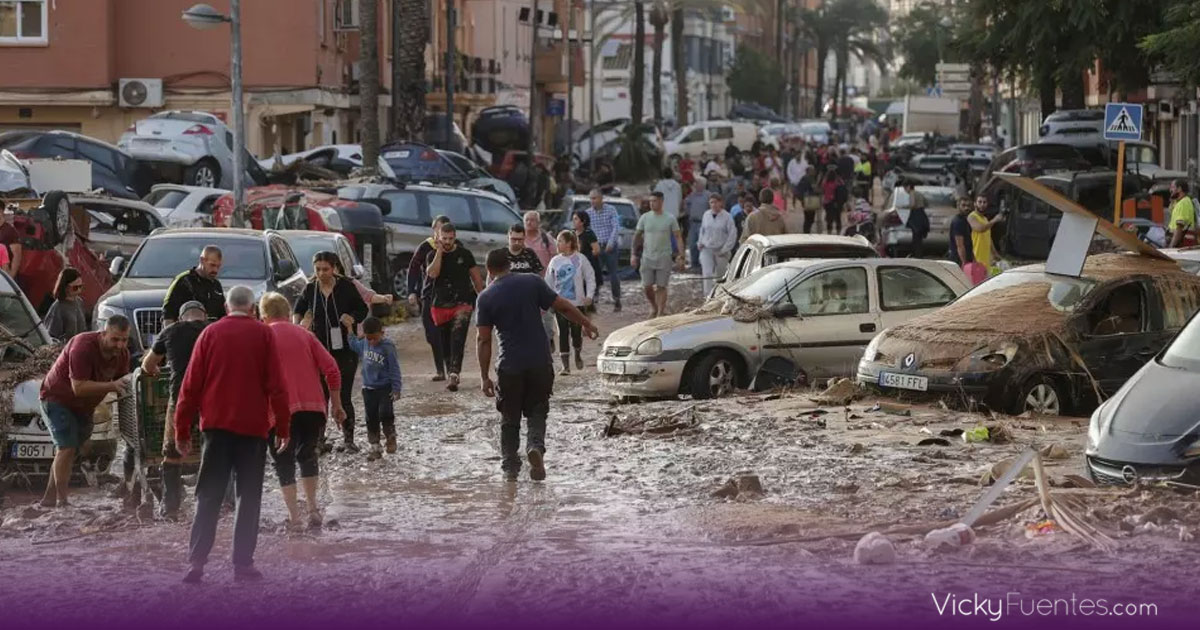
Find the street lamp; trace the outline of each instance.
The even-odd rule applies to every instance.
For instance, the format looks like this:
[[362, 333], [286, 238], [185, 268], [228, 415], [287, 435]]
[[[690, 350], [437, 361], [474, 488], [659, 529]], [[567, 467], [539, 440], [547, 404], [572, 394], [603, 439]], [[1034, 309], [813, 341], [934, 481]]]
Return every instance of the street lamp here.
[[233, 181], [234, 209], [232, 215], [232, 227], [244, 227], [244, 173], [245, 129], [243, 107], [242, 80], [242, 51], [240, 29], [240, 0], [230, 0], [230, 12], [228, 16], [222, 14], [210, 5], [202, 3], [193, 6], [182, 13], [183, 22], [198, 30], [209, 30], [226, 23], [230, 24], [231, 40], [231, 87], [234, 124], [233, 137]]

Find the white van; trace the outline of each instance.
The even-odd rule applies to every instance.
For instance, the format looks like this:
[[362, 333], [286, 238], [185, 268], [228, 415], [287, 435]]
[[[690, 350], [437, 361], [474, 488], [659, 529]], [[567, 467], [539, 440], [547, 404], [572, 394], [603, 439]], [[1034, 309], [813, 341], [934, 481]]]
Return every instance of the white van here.
[[752, 123], [716, 120], [696, 123], [682, 127], [668, 136], [664, 143], [669, 162], [673, 164], [683, 157], [697, 158], [703, 153], [710, 155], [723, 155], [730, 142], [742, 152], [749, 152], [756, 140], [760, 139], [759, 127]]

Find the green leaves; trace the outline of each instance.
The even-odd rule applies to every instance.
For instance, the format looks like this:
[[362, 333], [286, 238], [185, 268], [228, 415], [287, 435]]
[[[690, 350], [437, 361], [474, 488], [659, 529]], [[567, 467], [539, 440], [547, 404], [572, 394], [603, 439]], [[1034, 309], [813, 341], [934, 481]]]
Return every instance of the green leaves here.
[[727, 81], [734, 99], [747, 102], [756, 102], [778, 110], [780, 104], [779, 99], [785, 79], [781, 70], [775, 60], [754, 48], [742, 44], [736, 50], [735, 61], [728, 74]]

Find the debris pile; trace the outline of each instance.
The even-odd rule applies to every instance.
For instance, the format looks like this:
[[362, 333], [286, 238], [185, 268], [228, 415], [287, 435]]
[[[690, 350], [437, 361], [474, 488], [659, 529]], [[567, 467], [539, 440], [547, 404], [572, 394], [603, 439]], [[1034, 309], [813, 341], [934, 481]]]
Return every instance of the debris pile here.
[[603, 437], [611, 437], [623, 435], [674, 435], [684, 432], [688, 432], [698, 429], [699, 423], [696, 414], [696, 405], [690, 405], [665, 415], [644, 415], [640, 417], [623, 416], [614, 412], [607, 413], [609, 420], [602, 433]]
[[756, 474], [744, 473], [731, 478], [717, 490], [712, 493], [712, 497], [734, 499], [741, 501], [757, 500], [763, 496], [764, 490], [760, 479]]

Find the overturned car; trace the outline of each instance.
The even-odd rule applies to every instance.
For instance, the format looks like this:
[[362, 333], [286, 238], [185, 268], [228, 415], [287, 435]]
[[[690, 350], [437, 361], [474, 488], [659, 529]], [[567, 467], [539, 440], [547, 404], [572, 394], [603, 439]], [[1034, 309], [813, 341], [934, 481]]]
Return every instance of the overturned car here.
[[1048, 273], [1042, 264], [1013, 269], [986, 281], [949, 306], [880, 333], [869, 345], [858, 368], [858, 382], [897, 392], [932, 392], [967, 403], [1017, 415], [1026, 411], [1048, 415], [1086, 413], [1119, 390], [1131, 376], [1163, 349], [1200, 305], [1200, 278], [1186, 272], [1173, 261], [1129, 254], [1105, 254], [1090, 256], [1079, 278]]

